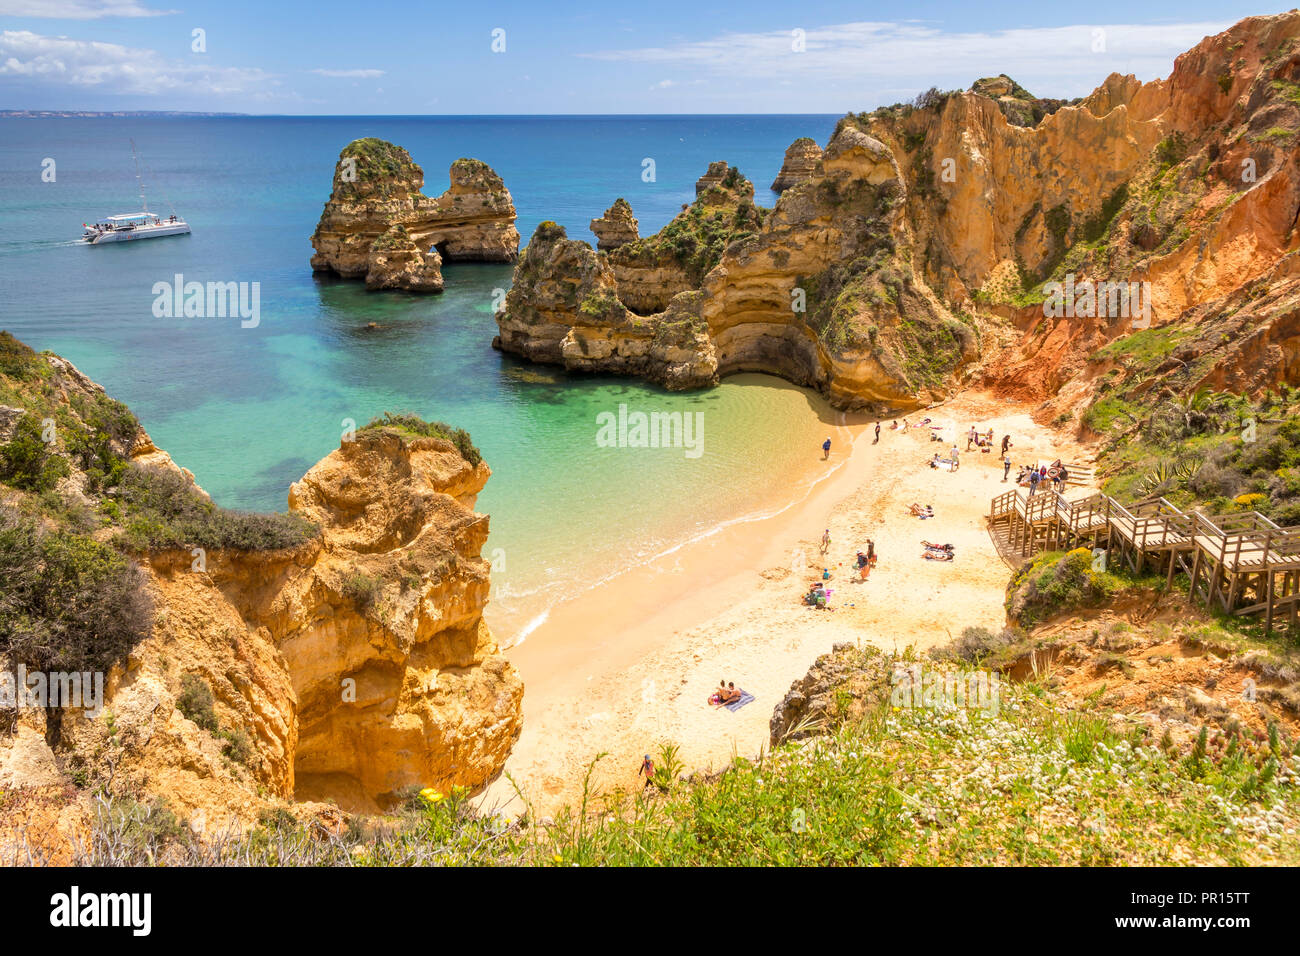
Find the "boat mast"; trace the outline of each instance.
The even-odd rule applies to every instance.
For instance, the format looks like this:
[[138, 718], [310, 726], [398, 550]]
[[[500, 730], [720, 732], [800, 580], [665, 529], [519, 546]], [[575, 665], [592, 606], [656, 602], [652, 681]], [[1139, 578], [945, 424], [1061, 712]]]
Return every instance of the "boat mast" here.
[[130, 141], [135, 164], [137, 180], [139, 185], [142, 205], [142, 211], [147, 213], [148, 209], [142, 177], [140, 171], [140, 166], [137, 149], [132, 138]]

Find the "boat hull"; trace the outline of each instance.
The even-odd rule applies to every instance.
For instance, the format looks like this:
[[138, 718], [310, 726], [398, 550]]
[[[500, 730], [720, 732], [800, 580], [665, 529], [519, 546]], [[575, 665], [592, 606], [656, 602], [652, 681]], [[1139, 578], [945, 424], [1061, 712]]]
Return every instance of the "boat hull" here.
[[131, 241], [187, 234], [191, 231], [187, 223], [174, 223], [153, 227], [105, 232], [93, 237], [87, 237], [86, 241], [94, 245], [115, 242]]

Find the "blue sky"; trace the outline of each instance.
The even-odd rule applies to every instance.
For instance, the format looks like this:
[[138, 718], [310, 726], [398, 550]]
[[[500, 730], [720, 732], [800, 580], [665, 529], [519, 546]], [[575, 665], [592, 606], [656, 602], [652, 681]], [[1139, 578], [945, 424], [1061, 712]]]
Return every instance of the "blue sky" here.
[[[908, 99], [928, 87], [965, 88], [977, 77], [1006, 71], [1038, 96], [1085, 95], [1110, 72], [1133, 73], [1143, 80], [1168, 75], [1175, 55], [1245, 16], [1280, 12], [1288, 6], [1229, 2], [1017, 2], [978, 6], [961, 2], [865, 3], [756, 0], [719, 7], [697, 2], [471, 3], [311, 0], [188, 2], [184, 0], [0, 0], [0, 108], [192, 110], [306, 114], [674, 113], [840, 113]], [[194, 30], [202, 30], [203, 51], [195, 51]]]

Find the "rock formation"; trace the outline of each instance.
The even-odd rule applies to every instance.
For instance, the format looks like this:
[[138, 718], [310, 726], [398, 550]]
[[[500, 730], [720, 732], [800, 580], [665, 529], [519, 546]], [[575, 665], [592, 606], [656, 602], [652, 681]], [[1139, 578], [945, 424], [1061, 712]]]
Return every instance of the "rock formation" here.
[[315, 251], [311, 260], [312, 270], [348, 277], [364, 277], [369, 288], [433, 292], [442, 291], [441, 262], [445, 261], [513, 262], [517, 259], [519, 241], [512, 198], [500, 177], [489, 166], [475, 159], [458, 159], [450, 168], [450, 188], [434, 200], [422, 194], [423, 172], [404, 149], [372, 137], [352, 142], [342, 150], [334, 175], [333, 189], [311, 241]]
[[551, 221], [540, 224], [516, 267], [514, 281], [498, 320], [500, 333], [493, 345], [537, 362], [559, 364], [576, 371], [610, 371], [640, 376], [676, 389], [695, 387], [716, 382], [716, 362], [698, 310], [700, 294], [687, 291], [675, 296], [665, 313], [649, 318], [634, 314], [619, 300], [613, 271], [606, 256], [593, 251], [587, 243], [568, 239], [564, 229]]
[[797, 139], [787, 148], [781, 170], [771, 186], [771, 190], [778, 193], [807, 180], [813, 176], [822, 157], [822, 150], [811, 137], [802, 137]]
[[638, 221], [634, 218], [631, 205], [620, 196], [605, 212], [602, 218], [591, 220], [590, 228], [597, 238], [597, 250], [602, 251], [611, 251], [638, 239]]
[[[979, 368], [985, 381], [1039, 399], [1060, 393], [1058, 412], [1069, 412], [1090, 396], [1088, 355], [1149, 323], [1252, 330], [1232, 340], [1233, 355], [1178, 366], [1174, 390], [1221, 381], [1258, 389], [1287, 379], [1297, 364], [1290, 299], [1300, 186], [1300, 12], [1248, 19], [1179, 57], [1169, 78], [1146, 83], [1114, 74], [1081, 102], [1035, 98], [1006, 75], [978, 80], [968, 92], [926, 92], [914, 103], [845, 116], [807, 179], [786, 189], [772, 212], [755, 211], [756, 226], [731, 232], [720, 255], [698, 257], [705, 274], [683, 268], [682, 251], [698, 233], [681, 215], [660, 233], [609, 253], [619, 303], [655, 324], [677, 294], [695, 290], [709, 345], [696, 354], [722, 377], [736, 371], [767, 371], [819, 389], [840, 407], [906, 410], [940, 399]], [[1100, 282], [1149, 284], [1149, 315], [1049, 315], [1043, 300], [1068, 277]], [[502, 346], [529, 355], [526, 339], [535, 334], [558, 342], [583, 323], [554, 330], [518, 324]], [[726, 166], [715, 163], [697, 185], [697, 201], [690, 208], [698, 223], [708, 193], [725, 188]], [[1229, 320], [1240, 309], [1252, 318]]]
[[300, 799], [335, 798], [341, 805], [390, 807], [410, 787], [478, 786], [498, 772], [519, 732], [522, 682], [499, 650], [482, 617], [489, 590], [489, 564], [480, 554], [488, 533], [488, 517], [472, 512], [475, 500], [491, 473], [485, 462], [472, 464], [445, 439], [405, 435], [398, 429], [364, 430], [316, 465], [289, 490], [290, 510], [313, 519], [322, 528], [323, 548], [319, 558], [271, 603], [276, 639], [298, 698], [298, 745], [295, 752], [295, 795]]
[[[585, 244], [543, 242], [527, 250], [501, 314], [499, 347], [539, 361], [559, 362], [572, 369], [631, 372], [678, 389], [707, 384], [736, 371], [763, 371], [818, 388], [843, 407], [911, 407], [944, 393], [945, 376], [976, 357], [974, 332], [951, 316], [898, 256], [909, 241], [900, 208], [901, 178], [886, 147], [857, 130], [846, 128], [830, 145], [813, 178], [788, 190], [767, 216], [752, 203], [752, 185], [724, 163], [713, 163], [697, 185], [697, 200], [660, 232], [607, 254], [608, 270]], [[645, 348], [667, 338], [672, 350]], [[576, 288], [593, 299], [574, 298]]]
[[[411, 788], [479, 787], [498, 772], [519, 732], [522, 684], [481, 619], [489, 588], [489, 564], [480, 556], [489, 520], [472, 509], [490, 473], [462, 432], [422, 424], [418, 434], [404, 421], [366, 427], [307, 472], [289, 491], [290, 515], [276, 520], [221, 512], [102, 389], [57, 356], [37, 355], [5, 335], [0, 338], [0, 387], [23, 400], [15, 431], [0, 449], [0, 530], [25, 528], [22, 508], [40, 507], [7, 468], [28, 420], [54, 419], [58, 436], [49, 457], [62, 510], [44, 516], [45, 533], [69, 535], [101, 563], [133, 556], [144, 631], [107, 669], [101, 713], [62, 709], [53, 722], [43, 708], [8, 710], [0, 742], [0, 785], [11, 788], [78, 783], [142, 801], [163, 797], [183, 817], [202, 809], [210, 826], [228, 818], [245, 824], [278, 800], [328, 800], [361, 813], [390, 808]], [[176, 545], [143, 547], [119, 536], [143, 521], [146, 531], [186, 513], [203, 515], [202, 523], [180, 524]], [[154, 511], [140, 516], [128, 487], [133, 476], [149, 479]], [[93, 544], [62, 516], [80, 511], [103, 516]], [[0, 655], [10, 672], [32, 651], [5, 632]], [[195, 549], [192, 536], [248, 528], [240, 544], [219, 537]], [[299, 531], [265, 540], [269, 524]]]
[[620, 301], [635, 313], [647, 315], [664, 311], [678, 293], [699, 289], [706, 273], [719, 262], [728, 243], [752, 235], [761, 226], [762, 212], [753, 202], [753, 185], [739, 171], [722, 162], [714, 162], [696, 184], [696, 199], [658, 233], [621, 246], [608, 255]]

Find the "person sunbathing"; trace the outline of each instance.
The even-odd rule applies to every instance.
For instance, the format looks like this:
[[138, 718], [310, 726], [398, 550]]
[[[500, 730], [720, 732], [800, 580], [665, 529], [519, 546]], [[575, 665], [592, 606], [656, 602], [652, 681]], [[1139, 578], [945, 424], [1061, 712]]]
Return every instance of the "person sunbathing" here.
[[742, 695], [741, 691], [736, 689], [733, 683], [729, 683], [724, 692], [724, 696], [721, 702], [724, 706], [740, 699]]
[[921, 518], [930, 518], [935, 516], [931, 505], [927, 505], [923, 507], [918, 503], [914, 503], [909, 506], [909, 511], [911, 515]]

